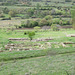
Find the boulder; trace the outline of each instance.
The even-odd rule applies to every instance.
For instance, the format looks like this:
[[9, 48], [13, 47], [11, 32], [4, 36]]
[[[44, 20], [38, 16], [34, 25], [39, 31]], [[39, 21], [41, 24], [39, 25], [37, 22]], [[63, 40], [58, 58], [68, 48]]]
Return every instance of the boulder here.
[[5, 45], [5, 49], [8, 50], [10, 47], [11, 46]]
[[75, 44], [74, 42], [64, 42], [64, 44]]
[[65, 47], [67, 46], [63, 43], [60, 44], [64, 47]]
[[70, 35], [65, 35], [68, 37], [75, 37], [75, 34], [68, 34]]
[[10, 52], [13, 50], [10, 48], [9, 51]]

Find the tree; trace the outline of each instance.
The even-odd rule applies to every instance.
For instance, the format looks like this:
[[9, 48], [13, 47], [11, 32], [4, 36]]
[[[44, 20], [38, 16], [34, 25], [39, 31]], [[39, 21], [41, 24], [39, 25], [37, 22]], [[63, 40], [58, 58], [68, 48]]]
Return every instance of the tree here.
[[9, 10], [6, 6], [4, 9], [3, 7], [3, 13], [8, 14]]
[[46, 15], [48, 16], [45, 16], [45, 20], [46, 19], [49, 26], [52, 24], [52, 18], [54, 18], [50, 15]]
[[38, 11], [40, 7], [39, 3], [37, 3], [37, 11]]
[[46, 18], [44, 19], [48, 20], [52, 20], [52, 16], [48, 15], [44, 17]]
[[52, 23], [51, 28], [53, 31], [59, 31], [59, 25], [53, 24]]
[[30, 38], [30, 42], [32, 40], [34, 35], [35, 35], [35, 32], [30, 32], [29, 31], [28, 36]]
[[40, 29], [40, 27], [38, 26], [36, 26], [34, 27], [35, 31], [39, 31]]
[[11, 12], [10, 10], [8, 14], [12, 17], [15, 17], [16, 16], [16, 12], [11, 10]]
[[48, 23], [46, 19], [44, 17], [41, 21], [40, 19], [39, 25], [40, 27], [43, 26], [48, 25]]
[[27, 9], [27, 13], [29, 16], [29, 17], [33, 16], [34, 12], [34, 10], [30, 8], [31, 9]]
[[39, 3], [38, 2], [36, 7], [37, 13], [37, 17], [40, 13], [39, 11], [40, 7]]
[[36, 21], [31, 20], [30, 23], [30, 27], [32, 28], [33, 27], [38, 26], [38, 22]]
[[72, 26], [74, 30], [75, 28], [75, 9], [73, 9], [72, 11], [71, 9], [72, 21]]

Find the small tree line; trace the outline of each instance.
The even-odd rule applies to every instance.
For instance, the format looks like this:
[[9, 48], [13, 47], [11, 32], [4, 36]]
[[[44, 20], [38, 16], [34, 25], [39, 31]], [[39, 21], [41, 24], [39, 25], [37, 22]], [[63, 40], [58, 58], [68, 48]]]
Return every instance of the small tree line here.
[[42, 27], [43, 26], [51, 26], [53, 24], [58, 24], [62, 26], [65, 25], [72, 25], [72, 20], [68, 21], [69, 20], [64, 20], [60, 18], [58, 19], [52, 19], [54, 18], [50, 15], [45, 16], [43, 19], [38, 19], [34, 21], [35, 20], [32, 20], [22, 21], [20, 26], [18, 27], [21, 28], [32, 28], [36, 26]]

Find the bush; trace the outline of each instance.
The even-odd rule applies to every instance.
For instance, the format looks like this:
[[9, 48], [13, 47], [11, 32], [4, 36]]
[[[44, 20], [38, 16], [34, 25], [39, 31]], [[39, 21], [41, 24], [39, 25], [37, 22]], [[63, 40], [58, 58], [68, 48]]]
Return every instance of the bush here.
[[38, 26], [38, 22], [36, 21], [31, 20], [27, 20], [26, 23], [23, 21], [21, 23], [21, 27], [26, 28], [24, 27], [30, 28], [34, 28], [32, 27]]
[[39, 26], [42, 27], [43, 26], [48, 25], [48, 23], [46, 19], [44, 17], [41, 21], [40, 19]]
[[52, 16], [48, 15], [46, 16], [45, 17], [46, 20], [51, 20], [52, 18]]
[[53, 22], [52, 20], [47, 20], [48, 24], [48, 26], [51, 26]]
[[33, 28], [35, 29], [36, 33], [40, 28], [41, 27], [37, 26]]
[[38, 26], [38, 22], [36, 21], [30, 21], [30, 26], [31, 28], [37, 26]]
[[15, 17], [16, 16], [16, 12], [12, 10], [11, 11], [10, 10], [8, 14], [12, 17]]
[[63, 20], [62, 21], [62, 25], [71, 25], [71, 21]]
[[30, 42], [32, 40], [34, 35], [35, 35], [35, 32], [30, 32], [29, 31], [28, 36], [30, 38]]
[[34, 12], [34, 10], [30, 8], [28, 10], [27, 8], [27, 13], [29, 16], [29, 17], [33, 16]]
[[59, 24], [60, 20], [61, 19], [55, 18], [57, 19], [53, 19], [53, 24]]
[[52, 24], [51, 27], [52, 30], [55, 31], [59, 31], [59, 29], [56, 24]]
[[23, 27], [25, 27], [25, 22], [23, 21], [21, 21], [21, 27], [25, 28]]
[[6, 6], [4, 9], [3, 7], [3, 13], [8, 14], [9, 10]]

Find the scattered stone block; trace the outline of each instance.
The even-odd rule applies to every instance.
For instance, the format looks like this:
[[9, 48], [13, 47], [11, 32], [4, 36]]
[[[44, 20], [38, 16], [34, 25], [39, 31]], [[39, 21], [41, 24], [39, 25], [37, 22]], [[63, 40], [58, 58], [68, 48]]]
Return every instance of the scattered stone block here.
[[60, 44], [64, 47], [65, 47], [67, 46], [63, 43]]
[[9, 51], [10, 52], [13, 50], [10, 48]]
[[9, 40], [14, 41], [20, 41], [29, 40], [26, 38], [9, 38]]
[[64, 44], [75, 44], [74, 42], [64, 42]]
[[75, 34], [68, 34], [70, 35], [65, 35], [68, 37], [75, 37]]

